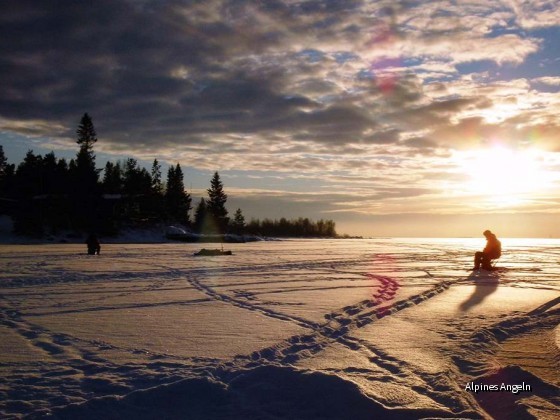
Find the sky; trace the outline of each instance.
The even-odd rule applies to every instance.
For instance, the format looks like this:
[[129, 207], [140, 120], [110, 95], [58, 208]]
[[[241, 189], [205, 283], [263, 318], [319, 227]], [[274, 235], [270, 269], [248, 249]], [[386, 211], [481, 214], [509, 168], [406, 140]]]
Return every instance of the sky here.
[[75, 132], [82, 114], [88, 111], [97, 130], [97, 164], [133, 157], [148, 167], [155, 157], [166, 165], [180, 163], [185, 173], [185, 184], [196, 200], [204, 194], [214, 170], [220, 173], [226, 189], [230, 214], [239, 206], [247, 217], [335, 219], [338, 233], [368, 236], [479, 236], [487, 228], [504, 237], [560, 237], [560, 3], [554, 0], [455, 1], [215, 0], [99, 0], [95, 2], [4, 0], [0, 6], [0, 81], [0, 142], [10, 162], [19, 164], [28, 149], [71, 159], [77, 152]]

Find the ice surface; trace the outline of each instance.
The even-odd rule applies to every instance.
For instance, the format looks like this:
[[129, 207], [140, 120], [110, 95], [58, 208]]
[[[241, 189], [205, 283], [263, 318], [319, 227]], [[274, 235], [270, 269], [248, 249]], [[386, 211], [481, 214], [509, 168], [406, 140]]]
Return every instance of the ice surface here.
[[[495, 272], [471, 272], [473, 252], [485, 246], [483, 239], [377, 239], [373, 240], [295, 240], [227, 245], [233, 256], [195, 257], [196, 244], [103, 244], [101, 256], [85, 256], [85, 245], [69, 244], [33, 245], [0, 245], [1, 322], [0, 327], [0, 416], [4, 418], [53, 415], [57, 418], [287, 418], [382, 418], [463, 417], [558, 417], [560, 413], [560, 332], [560, 240], [502, 240], [504, 253]], [[497, 380], [513, 384], [524, 381], [532, 386], [532, 392], [508, 393], [477, 393], [464, 389], [469, 382], [489, 384]]]

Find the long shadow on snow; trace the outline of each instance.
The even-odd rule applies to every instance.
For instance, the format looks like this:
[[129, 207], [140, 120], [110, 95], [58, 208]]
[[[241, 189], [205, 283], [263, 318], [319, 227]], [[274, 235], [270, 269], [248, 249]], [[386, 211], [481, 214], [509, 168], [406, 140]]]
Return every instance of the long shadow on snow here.
[[498, 272], [489, 272], [484, 270], [482, 271], [474, 271], [468, 276], [467, 280], [474, 281], [476, 286], [474, 292], [468, 299], [461, 303], [459, 307], [461, 311], [467, 311], [477, 305], [481, 304], [486, 298], [497, 290], [499, 284], [500, 276]]
[[94, 399], [82, 404], [73, 404], [53, 411], [50, 419], [115, 419], [124, 418], [147, 419], [246, 419], [250, 418], [267, 419], [292, 418], [303, 419], [339, 419], [343, 418], [362, 419], [410, 419], [429, 416], [445, 416], [450, 414], [444, 411], [425, 410], [389, 409], [369, 398], [361, 392], [356, 384], [342, 379], [338, 376], [315, 372], [302, 371], [289, 367], [262, 366], [254, 369], [235, 372], [228, 378], [223, 378], [223, 382], [204, 379], [189, 379], [140, 391], [133, 392], [124, 397], [106, 397]]

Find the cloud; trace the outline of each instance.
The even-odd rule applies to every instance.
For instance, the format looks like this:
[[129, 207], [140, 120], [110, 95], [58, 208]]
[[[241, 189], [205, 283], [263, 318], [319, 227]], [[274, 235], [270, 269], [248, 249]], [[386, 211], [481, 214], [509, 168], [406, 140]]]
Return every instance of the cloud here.
[[511, 7], [515, 13], [516, 22], [523, 28], [528, 29], [543, 28], [553, 26], [557, 26], [560, 19], [560, 7], [556, 1], [552, 0], [541, 0], [537, 1], [523, 0], [511, 0], [507, 2]]
[[534, 79], [533, 78], [533, 82], [541, 83], [546, 85], [555, 86], [560, 86], [560, 77], [552, 77], [548, 76], [550, 77], [542, 77]]
[[[6, 35], [1, 42], [5, 54], [0, 66], [7, 93], [0, 100], [0, 113], [6, 120], [21, 121], [48, 120], [67, 127], [68, 137], [83, 110], [91, 113], [105, 142], [98, 145], [108, 151], [125, 148], [148, 149], [179, 147], [224, 145], [224, 138], [232, 134], [253, 135], [252, 143], [267, 149], [277, 142], [273, 139], [340, 145], [356, 143], [394, 143], [421, 126], [444, 124], [464, 106], [481, 100], [461, 97], [442, 100], [429, 97], [433, 82], [425, 79], [457, 77], [456, 63], [480, 60], [519, 63], [539, 48], [539, 40], [511, 33], [500, 35], [491, 34], [524, 7], [502, 5], [496, 10], [479, 3], [460, 8], [448, 2], [430, 3], [420, 8], [410, 3], [307, 1], [295, 3], [289, 2], [210, 1], [203, 4], [191, 1], [143, 2], [101, 0], [93, 6], [69, 1], [58, 2], [55, 9], [51, 2], [7, 1], [5, 11]], [[379, 61], [384, 56], [398, 57], [399, 67], [396, 63]], [[404, 66], [404, 58], [414, 58], [418, 63]]]
[[[91, 4], [66, 0], [53, 1], [7, 0], [3, 2], [0, 68], [4, 94], [0, 97], [0, 130], [30, 137], [49, 138], [50, 144], [63, 148], [75, 149], [74, 132], [83, 111], [92, 114], [98, 134], [97, 152], [180, 163], [202, 170], [273, 171], [297, 183], [291, 175], [328, 180], [331, 186], [352, 191], [352, 197], [331, 198], [337, 203], [349, 202], [368, 211], [401, 211], [407, 200], [439, 208], [453, 208], [452, 204], [437, 201], [438, 193], [429, 184], [446, 175], [455, 180], [448, 167], [436, 178], [424, 169], [442, 167], [453, 151], [483, 146], [499, 141], [518, 147], [535, 146], [556, 151], [560, 101], [557, 91], [558, 75], [528, 71], [532, 59], [553, 41], [533, 29], [558, 26], [560, 7], [555, 1], [435, 1], [427, 2], [310, 0], [306, 1], [186, 0], [101, 0]], [[326, 208], [339, 211], [341, 207], [313, 197]]]
[[0, 118], [0, 131], [15, 132], [23, 134], [32, 137], [40, 137], [51, 136], [58, 131], [61, 135], [65, 133], [66, 129], [65, 127], [47, 120], [11, 120]]

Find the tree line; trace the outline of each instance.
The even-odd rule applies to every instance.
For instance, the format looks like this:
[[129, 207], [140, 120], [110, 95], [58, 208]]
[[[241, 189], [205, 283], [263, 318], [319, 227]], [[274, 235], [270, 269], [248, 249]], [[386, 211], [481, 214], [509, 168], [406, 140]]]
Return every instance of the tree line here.
[[262, 221], [258, 219], [252, 219], [245, 227], [245, 231], [250, 234], [278, 237], [336, 237], [335, 222], [331, 220], [325, 220], [321, 219], [316, 222], [307, 218], [290, 219], [282, 218], [278, 220], [273, 220], [266, 218]]
[[306, 219], [272, 221], [268, 219], [246, 222], [241, 209], [237, 209], [231, 219], [226, 207], [227, 199], [219, 173], [215, 172], [210, 182], [206, 198], [200, 198], [191, 220], [192, 198], [185, 188], [183, 171], [179, 163], [170, 166], [164, 179], [160, 162], [155, 158], [150, 171], [140, 166], [136, 159], [130, 158], [115, 162], [107, 162], [103, 169], [97, 169], [94, 145], [97, 141], [97, 135], [91, 118], [86, 112], [81, 119], [76, 132], [79, 149], [75, 158], [68, 161], [63, 158], [57, 158], [53, 152], [41, 155], [29, 150], [22, 162], [17, 165], [9, 163], [0, 144], [0, 214], [8, 214], [13, 218], [15, 233], [40, 236], [46, 233], [53, 234], [63, 230], [96, 232], [100, 234], [115, 234], [124, 226], [144, 227], [160, 223], [179, 224], [197, 233], [221, 234], [226, 233], [278, 236], [336, 236], [335, 225], [331, 220], [314, 222]]

